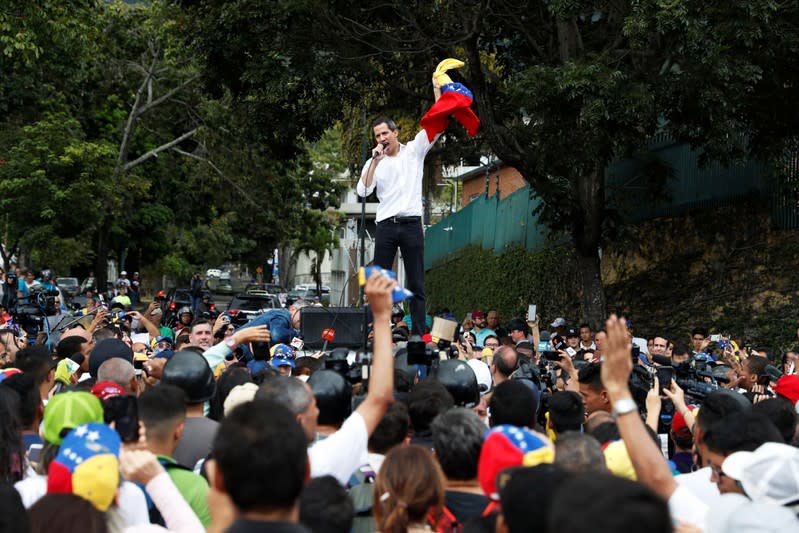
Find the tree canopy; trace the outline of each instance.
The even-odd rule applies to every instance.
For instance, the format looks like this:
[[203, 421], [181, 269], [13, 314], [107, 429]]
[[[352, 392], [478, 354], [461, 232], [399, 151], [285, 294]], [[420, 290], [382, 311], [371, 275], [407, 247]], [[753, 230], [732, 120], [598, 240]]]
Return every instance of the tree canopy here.
[[[216, 88], [221, 84], [243, 105], [270, 122], [280, 110], [287, 111], [289, 124], [279, 124], [282, 140], [300, 132], [313, 137], [332, 120], [343, 119], [346, 125], [363, 132], [365, 115], [398, 110], [417, 118], [431, 101], [428, 88], [435, 64], [446, 56], [465, 59], [468, 68], [456, 74], [475, 94], [475, 107], [483, 123], [479, 142], [462, 142], [463, 132], [451, 127], [444, 147], [459, 146], [467, 156], [488, 149], [522, 173], [534, 192], [545, 200], [540, 219], [555, 230], [566, 230], [574, 242], [581, 274], [584, 317], [596, 323], [606, 314], [597, 253], [614, 218], [613, 201], [605, 187], [605, 168], [614, 159], [644, 152], [651, 135], [660, 131], [704, 149], [706, 157], [727, 162], [779, 154], [796, 130], [797, 22], [799, 7], [794, 3], [769, 0], [700, 2], [648, 0], [624, 1], [551, 0], [540, 2], [472, 0], [406, 1], [390, 0], [373, 5], [349, 0], [243, 0], [233, 3], [216, 0], [182, 1], [194, 18], [193, 44], [202, 55]], [[260, 127], [265, 139], [275, 135], [275, 122]], [[650, 176], [655, 185], [663, 181], [662, 173]], [[360, 154], [352, 150], [351, 163], [356, 164]]]

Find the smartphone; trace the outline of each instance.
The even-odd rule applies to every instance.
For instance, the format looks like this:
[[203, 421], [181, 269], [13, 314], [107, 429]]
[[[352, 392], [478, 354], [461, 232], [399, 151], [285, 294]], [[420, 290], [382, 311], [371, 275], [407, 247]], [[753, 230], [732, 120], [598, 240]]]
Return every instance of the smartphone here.
[[536, 319], [537, 310], [537, 306], [534, 304], [529, 304], [528, 306], [527, 319], [529, 321], [535, 321]]
[[32, 444], [28, 449], [27, 454], [28, 458], [31, 463], [39, 463], [41, 458], [41, 453], [43, 448], [43, 444]]
[[710, 341], [713, 342], [720, 342], [722, 338], [722, 335], [720, 334], [712, 334], [714, 335], [710, 335]]
[[139, 422], [137, 404], [137, 400], [135, 396], [126, 395], [113, 397], [104, 400], [104, 406], [105, 422], [108, 424], [114, 422], [115, 427], [122, 441], [127, 443], [138, 441], [139, 435]]
[[657, 368], [656, 373], [659, 383], [659, 393], [663, 395], [663, 390], [670, 387], [672, 380], [674, 376], [674, 368], [670, 366], [663, 366]]
[[561, 355], [559, 352], [555, 351], [546, 351], [542, 352], [542, 354], [545, 359], [549, 361], [560, 361], [561, 359]]

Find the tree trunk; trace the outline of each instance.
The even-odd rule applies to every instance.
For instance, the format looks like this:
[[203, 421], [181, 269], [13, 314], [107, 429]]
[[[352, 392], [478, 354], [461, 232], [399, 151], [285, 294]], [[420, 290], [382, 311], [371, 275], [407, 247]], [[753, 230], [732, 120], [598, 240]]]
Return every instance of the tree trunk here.
[[572, 233], [576, 250], [578, 271], [582, 288], [582, 309], [585, 319], [595, 328], [602, 325], [607, 316], [606, 303], [601, 276], [599, 252], [604, 214], [604, 166], [598, 164], [592, 173], [578, 178], [574, 184], [579, 210], [573, 218]]
[[577, 258], [577, 267], [582, 288], [582, 300], [583, 318], [595, 329], [601, 329], [607, 316], [606, 311], [606, 303], [603, 284], [601, 278], [600, 261], [597, 248], [592, 255], [582, 255], [578, 249]]
[[109, 225], [104, 223], [101, 226], [98, 232], [98, 241], [94, 268], [96, 288], [98, 294], [104, 294], [106, 289], [107, 275], [107, 267], [108, 246], [110, 234]]

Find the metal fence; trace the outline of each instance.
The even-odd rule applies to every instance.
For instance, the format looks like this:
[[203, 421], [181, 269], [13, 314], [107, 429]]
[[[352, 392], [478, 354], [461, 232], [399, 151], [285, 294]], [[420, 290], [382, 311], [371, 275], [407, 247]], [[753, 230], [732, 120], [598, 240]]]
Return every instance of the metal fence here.
[[[700, 167], [701, 151], [673, 142], [663, 135], [653, 139], [649, 153], [643, 158], [614, 161], [606, 171], [606, 194], [609, 206], [616, 208], [626, 222], [635, 222], [665, 216], [674, 216], [690, 210], [715, 208], [741, 202], [759, 203], [769, 207], [772, 225], [781, 228], [799, 228], [799, 149], [791, 151], [783, 160], [770, 165], [752, 161], [727, 167], [715, 162]], [[430, 269], [434, 264], [455, 256], [465, 246], [474, 244], [499, 252], [512, 244], [521, 245], [533, 252], [543, 248], [548, 232], [532, 213], [542, 200], [531, 197], [529, 187], [524, 187], [502, 200], [496, 195], [487, 198], [485, 194], [470, 202], [466, 207], [427, 229], [425, 240], [425, 268]], [[661, 172], [663, 187], [660, 195], [653, 195], [651, 187], [652, 172]]]

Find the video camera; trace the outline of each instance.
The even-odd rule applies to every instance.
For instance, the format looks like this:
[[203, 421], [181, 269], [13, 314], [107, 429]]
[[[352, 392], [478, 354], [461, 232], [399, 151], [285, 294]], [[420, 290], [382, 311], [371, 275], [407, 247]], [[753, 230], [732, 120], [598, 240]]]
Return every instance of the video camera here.
[[356, 362], [350, 365], [347, 358], [349, 352], [347, 348], [335, 348], [326, 356], [323, 362], [323, 369], [332, 370], [338, 373], [346, 379], [352, 384], [360, 383], [363, 379], [362, 374], [362, 365]]

